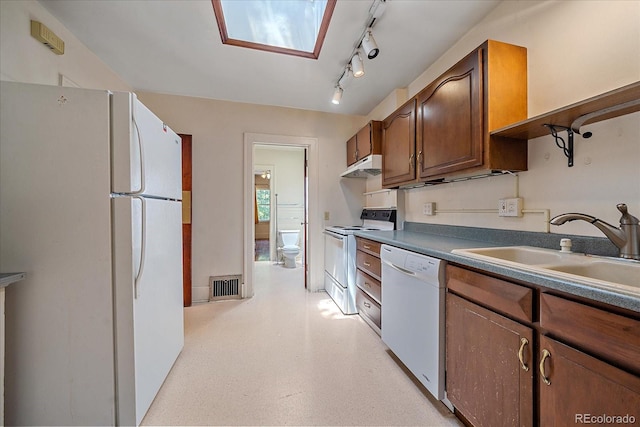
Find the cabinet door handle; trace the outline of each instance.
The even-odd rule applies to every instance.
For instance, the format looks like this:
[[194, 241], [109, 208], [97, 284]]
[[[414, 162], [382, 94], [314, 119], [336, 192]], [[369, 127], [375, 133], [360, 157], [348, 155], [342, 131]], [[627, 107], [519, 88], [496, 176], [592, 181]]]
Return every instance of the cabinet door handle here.
[[414, 161], [413, 163], [414, 158], [414, 154], [413, 152], [410, 156], [409, 161], [409, 165], [411, 171], [414, 167]]
[[520, 341], [521, 341], [521, 344], [518, 353], [518, 358], [522, 368], [525, 372], [529, 371], [529, 367], [525, 364], [523, 358], [523, 354], [525, 346], [527, 346], [529, 342], [526, 338], [522, 337]]
[[422, 163], [423, 153], [421, 149], [418, 154], [417, 161], [418, 159], [418, 164], [422, 165]]
[[371, 264], [367, 262], [364, 262], [364, 266], [369, 267], [371, 267]]
[[550, 385], [551, 383], [546, 374], [544, 364], [546, 359], [551, 357], [551, 353], [546, 349], [543, 349], [542, 354], [542, 356], [539, 367], [541, 375], [542, 380], [546, 385]]

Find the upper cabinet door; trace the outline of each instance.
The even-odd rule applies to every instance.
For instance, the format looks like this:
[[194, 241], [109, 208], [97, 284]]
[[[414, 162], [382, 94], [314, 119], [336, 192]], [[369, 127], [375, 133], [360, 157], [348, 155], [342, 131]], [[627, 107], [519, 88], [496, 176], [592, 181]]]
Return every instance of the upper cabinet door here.
[[357, 135], [355, 135], [348, 140], [346, 145], [347, 149], [347, 166], [349, 166], [353, 164], [358, 160], [357, 141]]
[[357, 146], [358, 160], [359, 160], [372, 154], [381, 154], [382, 124], [380, 121], [371, 121], [357, 133], [356, 137], [357, 139]]
[[482, 165], [483, 159], [483, 131], [482, 50], [478, 49], [470, 54], [418, 94], [417, 145], [418, 154], [417, 158], [420, 178], [427, 178]]
[[413, 181], [416, 177], [415, 139], [416, 121], [416, 102], [413, 98], [393, 113], [383, 122], [382, 155], [382, 185], [386, 187], [396, 186]]

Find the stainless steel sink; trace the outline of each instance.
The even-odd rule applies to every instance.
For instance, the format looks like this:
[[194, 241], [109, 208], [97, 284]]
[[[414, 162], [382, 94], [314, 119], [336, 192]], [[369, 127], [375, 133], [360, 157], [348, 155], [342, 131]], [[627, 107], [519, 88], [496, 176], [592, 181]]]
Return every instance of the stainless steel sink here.
[[565, 279], [591, 286], [612, 290], [634, 296], [640, 296], [640, 262], [636, 261], [593, 256], [577, 253], [566, 253], [549, 249], [524, 246], [513, 246], [511, 247], [500, 247], [465, 249], [452, 250], [454, 254], [462, 255], [500, 265]]

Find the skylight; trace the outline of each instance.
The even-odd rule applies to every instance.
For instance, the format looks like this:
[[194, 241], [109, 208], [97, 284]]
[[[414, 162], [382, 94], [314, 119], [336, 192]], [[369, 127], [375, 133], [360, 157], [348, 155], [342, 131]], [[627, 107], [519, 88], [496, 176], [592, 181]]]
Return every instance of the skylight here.
[[337, 0], [212, 0], [213, 7], [223, 43], [237, 46], [317, 59]]

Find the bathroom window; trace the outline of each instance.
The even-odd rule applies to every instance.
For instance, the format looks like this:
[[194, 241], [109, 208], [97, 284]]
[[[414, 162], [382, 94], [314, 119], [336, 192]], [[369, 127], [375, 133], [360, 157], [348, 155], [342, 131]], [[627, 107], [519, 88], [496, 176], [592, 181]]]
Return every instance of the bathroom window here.
[[270, 221], [270, 209], [271, 205], [270, 192], [269, 188], [260, 188], [256, 185], [256, 196], [257, 216], [259, 222], [265, 222]]

